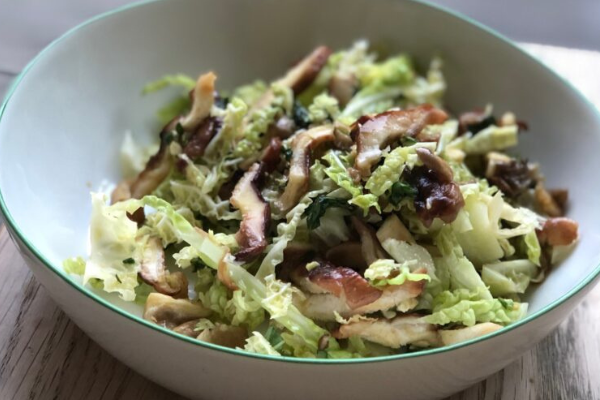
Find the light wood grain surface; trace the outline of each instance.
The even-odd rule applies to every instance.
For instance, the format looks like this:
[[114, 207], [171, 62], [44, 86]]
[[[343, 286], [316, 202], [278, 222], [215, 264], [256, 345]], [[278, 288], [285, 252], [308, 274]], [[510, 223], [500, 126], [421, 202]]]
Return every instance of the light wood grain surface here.
[[[37, 283], [9, 238], [4, 227], [0, 227], [0, 399], [90, 399], [177, 400], [182, 398], [145, 379], [110, 356], [76, 327], [54, 303], [43, 288]], [[600, 298], [599, 285], [557, 330], [520, 359], [501, 371], [461, 393], [452, 396], [450, 400], [571, 399], [600, 399]], [[577, 86], [591, 100], [600, 106], [600, 54], [591, 52], [537, 45], [525, 45], [526, 49], [542, 59]], [[0, 96], [5, 91], [13, 74], [0, 72]]]

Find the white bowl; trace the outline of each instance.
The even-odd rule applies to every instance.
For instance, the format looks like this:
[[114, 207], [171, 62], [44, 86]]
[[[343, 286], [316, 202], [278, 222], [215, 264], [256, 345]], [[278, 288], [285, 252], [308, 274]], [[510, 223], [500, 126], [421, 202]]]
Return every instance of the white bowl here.
[[[509, 364], [550, 332], [577, 305], [594, 284], [599, 273], [600, 235], [599, 191], [595, 189], [596, 175], [600, 169], [600, 117], [573, 88], [510, 42], [482, 26], [430, 5], [412, 1], [348, 0], [342, 2], [318, 0], [202, 0], [148, 2], [123, 8], [89, 21], [57, 40], [28, 65], [10, 92], [0, 113], [0, 204], [10, 232], [35, 275], [65, 312], [94, 340], [131, 368], [176, 392], [194, 398], [337, 398], [422, 399], [443, 397], [467, 387]], [[130, 128], [136, 136], [150, 142], [157, 134], [154, 112], [168, 97], [168, 93], [141, 99], [140, 87], [165, 73], [181, 72], [194, 75], [212, 68], [219, 76], [218, 87], [227, 88], [258, 77], [273, 78], [315, 45], [323, 43], [335, 48], [346, 47], [359, 37], [413, 54], [422, 65], [435, 53], [443, 55], [449, 88], [446, 104], [453, 110], [464, 110], [492, 102], [498, 111], [511, 110], [530, 124], [531, 130], [521, 136], [520, 153], [540, 162], [551, 186], [569, 188], [572, 196], [570, 216], [580, 222], [581, 242], [568, 260], [551, 272], [546, 281], [529, 294], [530, 312], [525, 319], [489, 336], [448, 347], [395, 356], [360, 360], [307, 360], [253, 355], [188, 339], [140, 319], [140, 309], [97, 294], [68, 277], [60, 267], [64, 257], [87, 254], [87, 231], [90, 208], [89, 192], [120, 180], [118, 151], [124, 132]]]

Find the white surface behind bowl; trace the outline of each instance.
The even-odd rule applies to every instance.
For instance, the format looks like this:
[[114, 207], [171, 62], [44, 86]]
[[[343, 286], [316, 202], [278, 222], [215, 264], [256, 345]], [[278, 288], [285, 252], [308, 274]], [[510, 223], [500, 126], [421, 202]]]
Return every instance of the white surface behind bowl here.
[[[582, 240], [573, 255], [530, 295], [530, 313], [535, 313], [568, 293], [594, 271], [600, 260], [598, 192], [592, 187], [600, 162], [596, 155], [600, 145], [600, 121], [592, 109], [581, 97], [549, 71], [517, 49], [484, 30], [434, 8], [407, 1], [350, 0], [343, 2], [309, 0], [277, 1], [209, 0], [201, 2], [187, 1], [158, 2], [126, 10], [82, 27], [45, 51], [27, 71], [6, 106], [0, 124], [0, 189], [15, 229], [64, 276], [60, 266], [65, 257], [87, 253], [87, 230], [90, 209], [89, 190], [120, 179], [118, 151], [124, 132], [129, 129], [149, 143], [159, 130], [153, 114], [169, 94], [142, 98], [139, 91], [144, 84], [164, 74], [179, 72], [195, 75], [212, 68], [219, 76], [218, 87], [227, 89], [257, 78], [274, 78], [315, 45], [323, 43], [335, 48], [346, 47], [362, 36], [393, 51], [404, 51], [413, 54], [422, 68], [435, 53], [443, 56], [449, 88], [446, 105], [454, 112], [493, 103], [498, 112], [512, 110], [532, 128], [522, 136], [518, 152], [532, 160], [540, 161], [551, 187], [568, 187], [571, 194], [570, 216], [580, 222]], [[203, 393], [192, 387], [184, 390], [172, 384], [186, 373], [171, 377], [148, 369], [129, 348], [130, 357], [123, 357], [123, 341], [131, 340], [130, 334], [142, 335], [139, 346], [163, 346], [168, 359], [170, 347], [181, 358], [208, 351], [226, 372], [228, 360], [239, 358], [161, 335], [111, 312], [78, 293], [32, 259], [28, 260], [33, 270], [71, 317], [88, 333], [121, 360], [175, 390], [197, 396]], [[542, 337], [576, 304], [574, 298], [559, 311], [551, 310], [538, 320], [535, 334], [517, 335], [521, 328], [459, 351], [476, 356], [485, 367], [473, 363], [471, 371], [451, 373], [452, 379], [426, 391], [410, 391], [416, 395], [443, 396], [461, 388], [502, 367]], [[430, 368], [429, 374], [447, 373], [453, 352], [445, 352], [399, 361], [397, 366]], [[99, 323], [113, 323], [122, 326], [113, 340], [99, 334]], [[375, 384], [383, 362], [363, 366], [375, 366], [364, 378]], [[78, 295], [85, 306], [103, 316], [99, 322], [89, 318], [79, 305]], [[506, 341], [509, 334], [514, 347], [498, 353], [494, 342]], [[313, 373], [298, 364], [286, 364], [302, 370], [306, 377], [331, 366], [311, 366]], [[255, 361], [276, 371], [273, 361]], [[322, 394], [326, 392], [305, 388], [303, 393]], [[207, 371], [202, 379], [216, 379]], [[357, 395], [356, 389], [343, 392]], [[533, 323], [521, 327], [533, 329]]]

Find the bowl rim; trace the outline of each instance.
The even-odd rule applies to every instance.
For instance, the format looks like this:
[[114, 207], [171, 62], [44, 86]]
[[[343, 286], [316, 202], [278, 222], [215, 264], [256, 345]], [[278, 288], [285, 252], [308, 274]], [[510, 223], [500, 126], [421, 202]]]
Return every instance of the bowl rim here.
[[[9, 211], [0, 186], [0, 212], [4, 217], [8, 232], [15, 235], [17, 240], [45, 266], [69, 285], [98, 304], [136, 323], [165, 334], [173, 339], [227, 354], [272, 361], [325, 365], [348, 365], [396, 361], [445, 353], [486, 341], [514, 330], [546, 314], [561, 305], [581, 291], [596, 279], [600, 274], [600, 265], [596, 266], [584, 279], [560, 297], [534, 313], [526, 315], [523, 319], [494, 332], [453, 345], [421, 350], [416, 352], [367, 358], [341, 359], [300, 358], [285, 356], [276, 356], [253, 353], [240, 349], [234, 349], [197, 340], [177, 333], [143, 319], [122, 309], [68, 277], [61, 267], [53, 265], [26, 237], [20, 229]], [[568, 88], [593, 112], [600, 122], [600, 111], [577, 89], [568, 81], [538, 59], [527, 52], [513, 41], [491, 28], [465, 15], [447, 7], [421, 0], [402, 0], [408, 3], [416, 3], [420, 6], [444, 13], [462, 22], [473, 26], [486, 33], [525, 56]], [[95, 16], [73, 27], [54, 40], [32, 59], [16, 77], [10, 86], [0, 107], [0, 125], [10, 99], [30, 69], [55, 46], [81, 29], [116, 14], [154, 3], [162, 2], [168, 0], [143, 0], [121, 6]], [[381, 0], [390, 2], [397, 0]]]

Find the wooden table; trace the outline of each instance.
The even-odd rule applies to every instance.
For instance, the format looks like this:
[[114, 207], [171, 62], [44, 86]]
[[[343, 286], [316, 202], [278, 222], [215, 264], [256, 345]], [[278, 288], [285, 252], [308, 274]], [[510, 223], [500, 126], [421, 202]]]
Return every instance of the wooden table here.
[[[0, 227], [0, 399], [85, 399], [89, 400], [104, 399], [182, 399], [176, 395], [145, 379], [116, 360], [87, 337], [55, 304], [44, 289], [37, 283], [9, 238], [4, 227]], [[461, 393], [452, 396], [450, 400], [569, 399], [600, 399], [600, 298], [600, 285], [586, 299], [556, 331], [520, 359], [501, 371]], [[589, 99], [600, 106], [600, 53], [535, 45], [523, 45], [530, 51], [542, 59], [582, 90]], [[6, 89], [13, 74], [0, 71], [0, 95]]]

